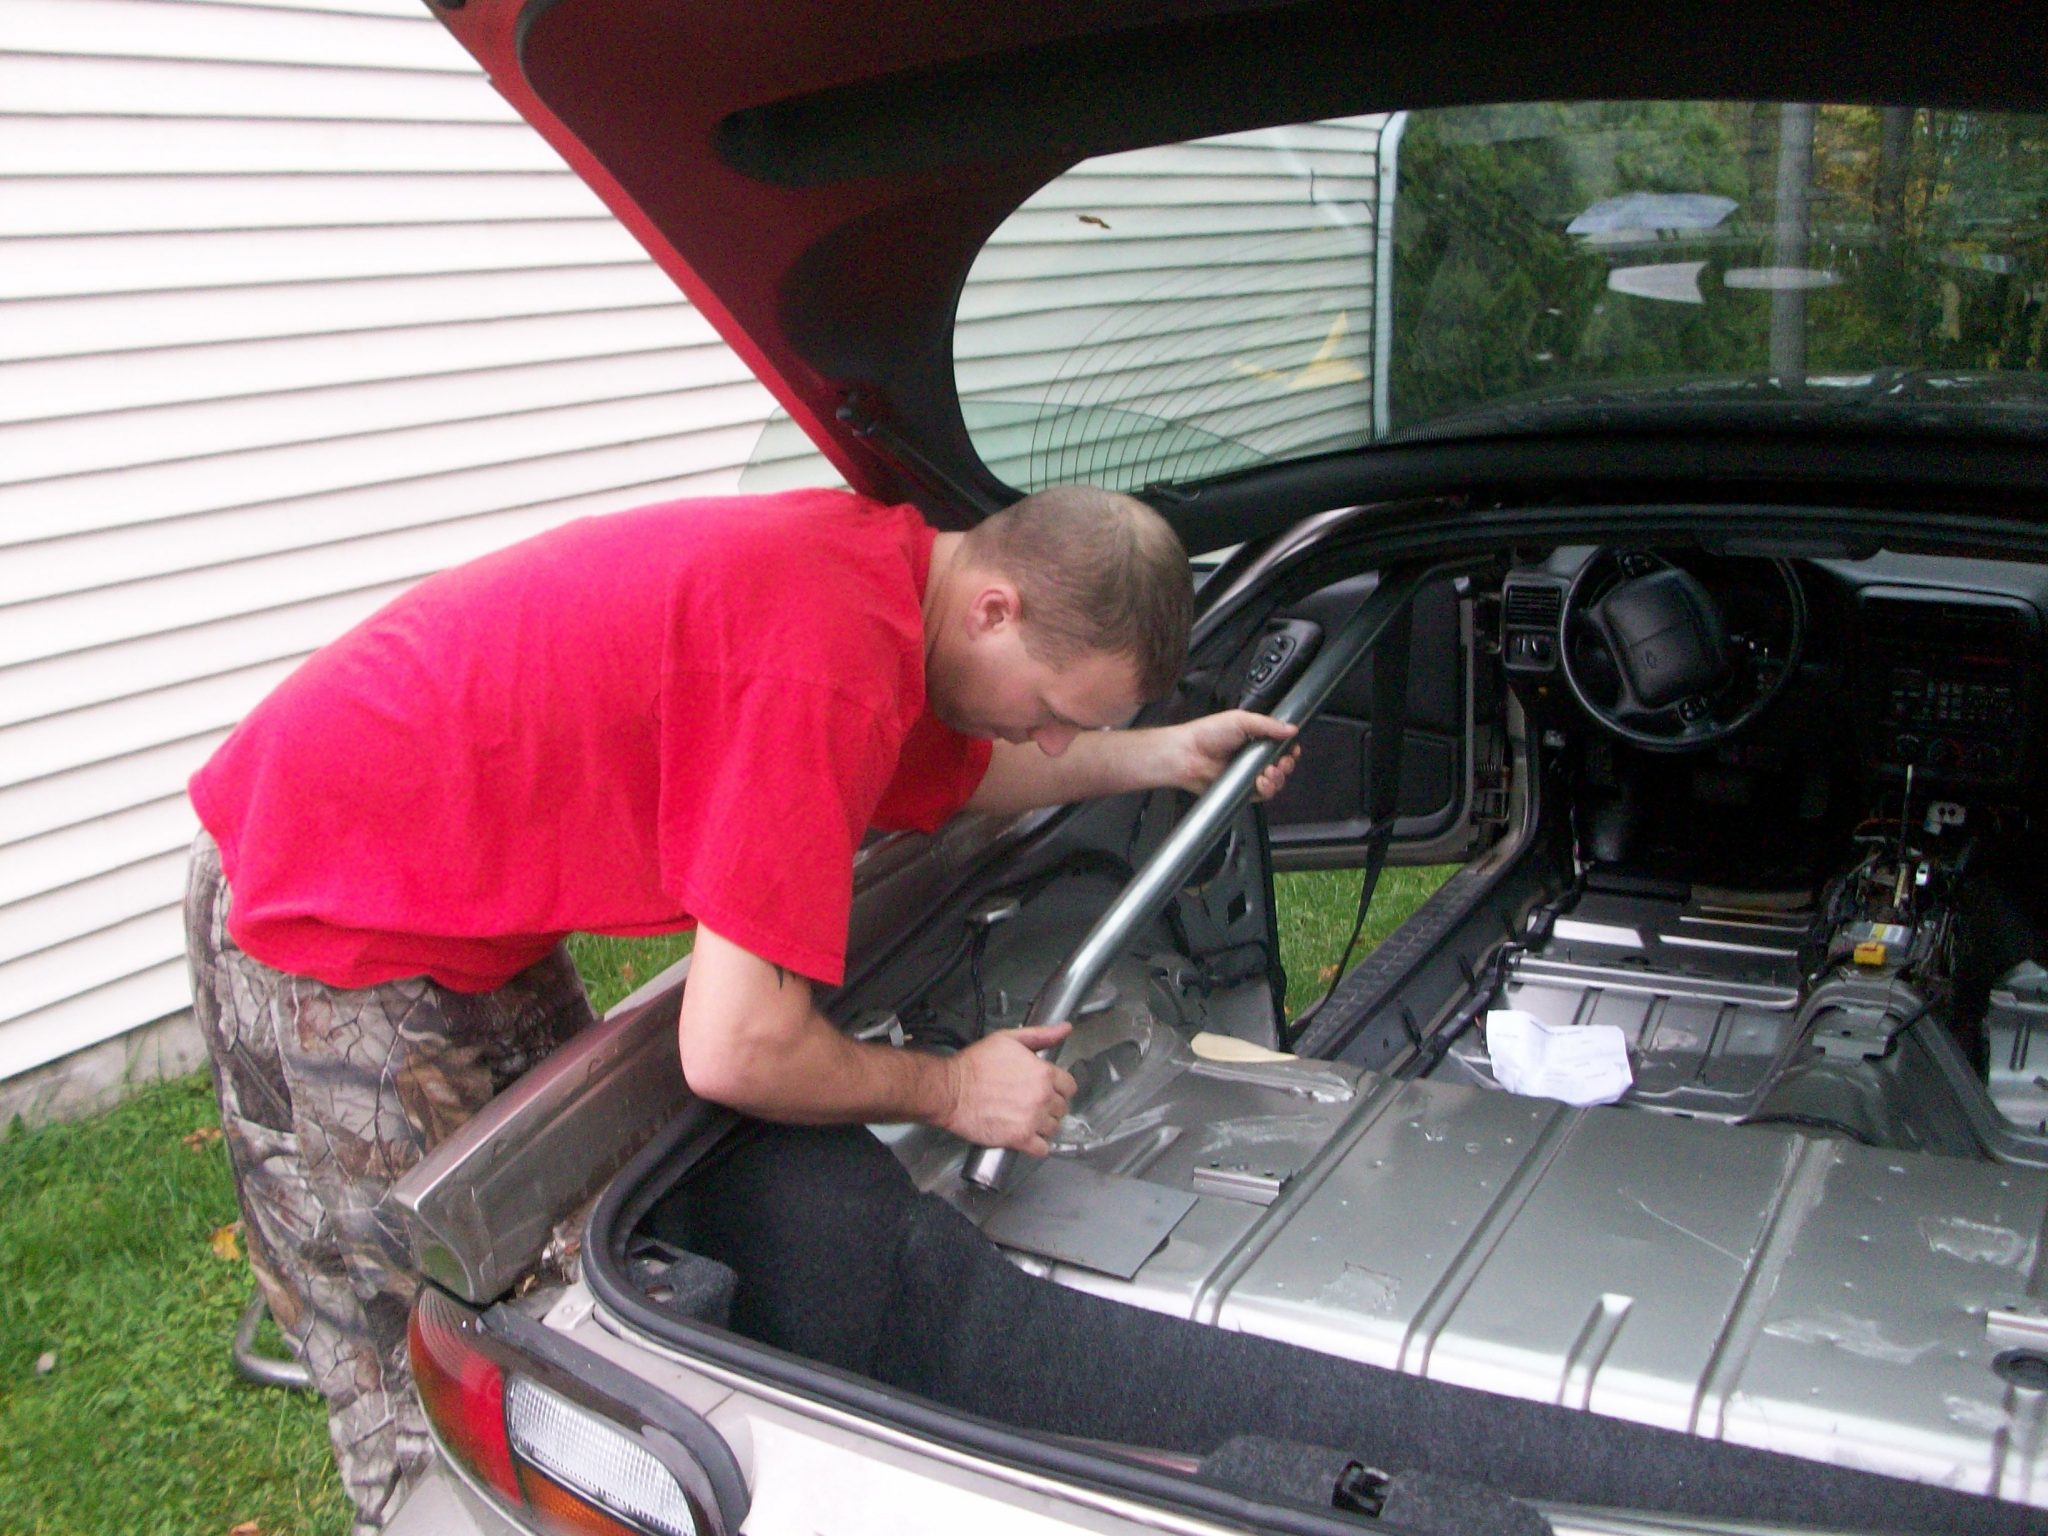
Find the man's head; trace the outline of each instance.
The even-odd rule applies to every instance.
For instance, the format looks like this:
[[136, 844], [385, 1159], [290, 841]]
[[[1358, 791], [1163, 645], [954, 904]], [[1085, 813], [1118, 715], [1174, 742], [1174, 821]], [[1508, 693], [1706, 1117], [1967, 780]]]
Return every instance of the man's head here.
[[1081, 731], [1119, 724], [1144, 703], [1168, 692], [1185, 664], [1193, 592], [1186, 553], [1171, 528], [1146, 505], [1130, 497], [1088, 486], [1062, 486], [1037, 493], [994, 515], [958, 539], [942, 581], [927, 681], [933, 708], [958, 729], [1014, 741], [1033, 740], [1055, 756]]

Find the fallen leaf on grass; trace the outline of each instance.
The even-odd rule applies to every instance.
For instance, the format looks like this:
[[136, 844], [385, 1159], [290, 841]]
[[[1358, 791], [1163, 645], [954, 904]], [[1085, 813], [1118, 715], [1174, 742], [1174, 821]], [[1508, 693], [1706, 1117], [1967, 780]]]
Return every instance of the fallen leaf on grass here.
[[1337, 967], [1334, 963], [1319, 967], [1318, 978], [1320, 982], [1327, 985], [1337, 977]]
[[239, 1261], [242, 1257], [240, 1241], [242, 1223], [237, 1220], [217, 1229], [210, 1235], [209, 1246], [216, 1257], [227, 1261]]
[[38, 1356], [34, 1365], [35, 1374], [40, 1377], [50, 1375], [55, 1369], [58, 1362], [58, 1357], [55, 1351], [47, 1351]]
[[183, 1145], [196, 1152], [222, 1140], [223, 1133], [220, 1128], [213, 1126], [202, 1126], [181, 1138]]
[[261, 1526], [257, 1521], [252, 1520], [239, 1523], [230, 1529], [226, 1536], [264, 1536]]
[[629, 983], [635, 979], [635, 969], [631, 962], [622, 962], [619, 967], [619, 975], [621, 980]]

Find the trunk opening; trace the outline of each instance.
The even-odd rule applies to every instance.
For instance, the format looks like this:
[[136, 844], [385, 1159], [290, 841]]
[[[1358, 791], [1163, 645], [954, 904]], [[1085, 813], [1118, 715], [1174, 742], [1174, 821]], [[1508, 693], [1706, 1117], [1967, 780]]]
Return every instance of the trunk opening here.
[[[1246, 1494], [1332, 1509], [1318, 1490], [1352, 1461], [1437, 1493], [1440, 1512], [1485, 1489], [1522, 1499], [1842, 1528], [1939, 1530], [1957, 1535], [2048, 1531], [2046, 1511], [1413, 1377], [1095, 1297], [1023, 1272], [944, 1199], [919, 1193], [892, 1152], [862, 1128], [815, 1130], [748, 1124], [697, 1159], [657, 1158], [634, 1194], [615, 1191], [597, 1210], [586, 1254], [601, 1293], [638, 1323], [684, 1346], [749, 1340], [990, 1424], [1034, 1435], [1112, 1443], [1196, 1460], [1196, 1478]], [[1526, 1505], [1460, 1506], [1458, 1529], [1514, 1531]], [[1409, 1503], [1406, 1524], [1431, 1529], [1424, 1506]], [[813, 1384], [829, 1393], [836, 1377], [820, 1373]]]

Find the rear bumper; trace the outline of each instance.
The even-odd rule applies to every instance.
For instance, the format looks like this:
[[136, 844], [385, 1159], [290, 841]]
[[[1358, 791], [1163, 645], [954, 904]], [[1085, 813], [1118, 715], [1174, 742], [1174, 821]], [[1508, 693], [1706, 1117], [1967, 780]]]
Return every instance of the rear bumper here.
[[502, 1511], [488, 1504], [458, 1479], [438, 1456], [385, 1527], [385, 1536], [532, 1536], [527, 1528], [509, 1519]]

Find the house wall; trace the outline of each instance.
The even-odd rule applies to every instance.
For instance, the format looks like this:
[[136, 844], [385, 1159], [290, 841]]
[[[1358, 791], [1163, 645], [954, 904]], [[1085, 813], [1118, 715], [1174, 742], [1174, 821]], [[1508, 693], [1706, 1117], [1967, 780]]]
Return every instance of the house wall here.
[[0, 0], [0, 1121], [100, 1103], [127, 1077], [194, 1065], [178, 908], [193, 820], [182, 785], [235, 720], [302, 657], [422, 575], [585, 513], [734, 486], [771, 406], [768, 396], [599, 203], [502, 101], [418, 0]]
[[[1391, 169], [1403, 114], [1376, 114], [1259, 130], [1099, 157], [1076, 166], [1038, 191], [995, 230], [971, 270], [955, 317], [954, 359], [965, 424], [982, 459], [1006, 484], [1027, 491], [1077, 479], [1128, 491], [1356, 445], [1383, 432], [1388, 279]], [[767, 490], [828, 471], [792, 424], [778, 416], [743, 485]]]

